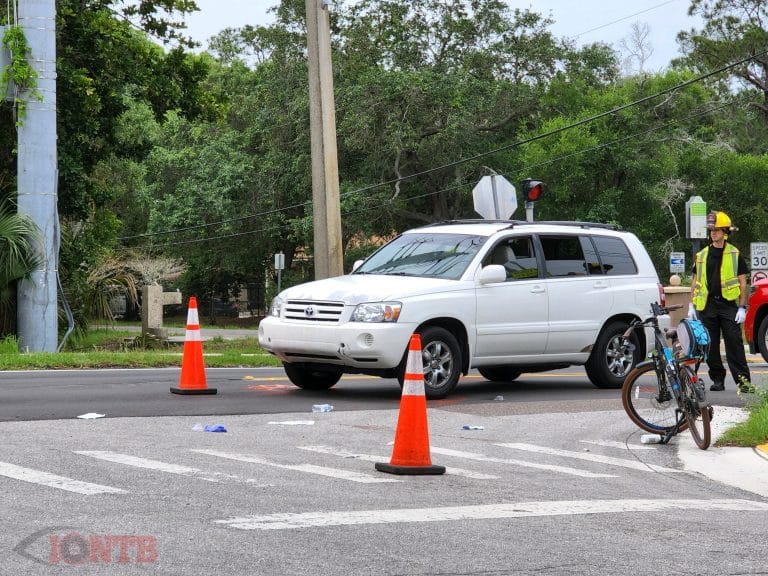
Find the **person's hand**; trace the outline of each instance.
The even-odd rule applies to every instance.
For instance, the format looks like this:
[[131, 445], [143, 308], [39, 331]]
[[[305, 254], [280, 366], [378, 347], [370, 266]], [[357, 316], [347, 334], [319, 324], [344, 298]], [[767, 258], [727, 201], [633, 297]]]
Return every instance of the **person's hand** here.
[[736, 312], [735, 320], [737, 324], [741, 324], [745, 321], [746, 317], [746, 308], [742, 306], [741, 305], [738, 309], [737, 314]]
[[697, 315], [695, 307], [693, 303], [689, 303], [688, 314], [687, 318], [693, 320], [697, 318]]

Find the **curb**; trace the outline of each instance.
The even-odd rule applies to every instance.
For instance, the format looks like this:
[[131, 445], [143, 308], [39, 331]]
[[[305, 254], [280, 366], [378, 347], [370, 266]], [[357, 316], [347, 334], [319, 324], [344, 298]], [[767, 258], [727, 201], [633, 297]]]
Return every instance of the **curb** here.
[[754, 449], [756, 454], [767, 460], [768, 460], [768, 444], [762, 444], [761, 445], [757, 445]]

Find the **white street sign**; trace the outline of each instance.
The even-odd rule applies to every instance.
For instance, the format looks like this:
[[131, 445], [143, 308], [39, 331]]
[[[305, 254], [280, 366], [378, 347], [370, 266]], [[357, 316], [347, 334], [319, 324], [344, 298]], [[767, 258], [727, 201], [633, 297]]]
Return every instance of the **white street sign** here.
[[753, 270], [768, 270], [768, 243], [759, 242], [761, 243], [750, 243], [750, 250], [751, 254], [750, 263], [750, 268]]
[[670, 255], [670, 273], [685, 273], [685, 252], [671, 252]]
[[709, 233], [706, 227], [707, 204], [700, 196], [693, 196], [686, 203], [686, 237], [693, 239], [699, 239], [708, 238]]
[[478, 183], [473, 190], [474, 210], [485, 219], [509, 219], [518, 207], [515, 187], [502, 176], [496, 175], [483, 177]]
[[750, 243], [750, 252], [751, 284], [753, 285], [758, 281], [768, 278], [768, 242]]

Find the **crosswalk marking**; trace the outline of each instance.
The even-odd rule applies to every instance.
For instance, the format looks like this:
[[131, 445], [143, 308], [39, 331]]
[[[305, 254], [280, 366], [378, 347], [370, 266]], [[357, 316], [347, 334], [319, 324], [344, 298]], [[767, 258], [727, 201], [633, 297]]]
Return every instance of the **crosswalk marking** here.
[[217, 450], [207, 449], [194, 449], [193, 452], [233, 460], [270, 466], [290, 470], [314, 474], [361, 483], [385, 483], [400, 482], [400, 480], [384, 477], [370, 475], [358, 472], [320, 466], [309, 464], [288, 465], [276, 463], [254, 455], [225, 452]]
[[194, 477], [211, 482], [219, 482], [217, 478], [197, 468], [174, 464], [108, 451], [75, 451], [76, 454], [119, 464], [173, 474]]
[[621, 500], [547, 501], [429, 508], [293, 513], [282, 513], [258, 516], [238, 517], [214, 521], [215, 523], [243, 530], [273, 530], [355, 525], [479, 520], [568, 515], [638, 513], [648, 513], [684, 510], [768, 512], [768, 503], [738, 499], [716, 499], [712, 500], [694, 499], [663, 500], [659, 499], [625, 499]]
[[[304, 450], [325, 454], [334, 455], [343, 458], [351, 458], [373, 462], [386, 462], [390, 459], [385, 456], [381, 456], [351, 452], [344, 450], [326, 446], [299, 446], [298, 448]], [[458, 475], [475, 479], [487, 480], [498, 479], [498, 476], [490, 475], [460, 468], [450, 467], [446, 467], [446, 474]]]
[[656, 446], [650, 446], [639, 444], [629, 444], [622, 442], [614, 441], [580, 440], [581, 443], [589, 444], [613, 448], [637, 450], [656, 450]]
[[118, 488], [85, 482], [49, 473], [28, 468], [21, 467], [10, 463], [0, 462], [0, 476], [2, 476], [35, 484], [43, 485], [67, 491], [85, 495], [126, 493], [126, 491]]
[[630, 460], [595, 454], [570, 451], [545, 447], [522, 443], [496, 443], [497, 446], [536, 453], [550, 455], [600, 463], [638, 470], [647, 471], [651, 470], [656, 472], [675, 473], [682, 472], [680, 470], [649, 464], [635, 460]]
[[551, 471], [588, 478], [611, 478], [615, 475], [595, 473], [579, 469], [561, 466], [535, 463], [516, 459], [507, 459], [492, 457], [481, 454], [450, 449], [431, 447], [432, 452], [449, 456], [486, 462], [508, 464]]

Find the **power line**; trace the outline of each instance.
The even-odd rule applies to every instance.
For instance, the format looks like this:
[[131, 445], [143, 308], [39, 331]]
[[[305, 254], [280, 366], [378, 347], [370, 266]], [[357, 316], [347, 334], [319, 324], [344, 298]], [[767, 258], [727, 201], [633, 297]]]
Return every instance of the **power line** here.
[[[628, 140], [653, 133], [673, 125], [718, 111], [735, 103], [735, 99], [696, 112], [681, 118], [670, 120], [651, 128], [624, 136], [598, 145], [580, 150], [521, 168], [519, 172], [528, 172], [532, 169], [564, 160], [587, 153], [610, 147]], [[283, 229], [285, 225], [276, 225], [270, 227], [217, 236], [178, 241], [163, 244], [153, 245], [152, 249], [193, 244], [215, 240], [220, 240]], [[468, 184], [457, 184], [438, 190], [415, 195], [410, 195], [402, 198], [406, 201], [432, 196], [442, 193], [460, 189]], [[344, 212], [344, 216], [348, 216], [371, 211], [368, 207], [357, 210], [348, 210]]]
[[640, 15], [651, 11], [669, 4], [679, 1], [680, 0], [670, 0], [648, 8], [644, 10], [635, 13], [618, 19], [596, 27], [592, 28], [573, 36], [573, 38], [578, 38], [583, 35], [599, 30]]
[[[671, 87], [634, 101], [556, 129], [488, 151], [433, 168], [339, 194], [343, 197], [353, 194], [357, 194], [409, 180], [454, 167], [546, 138], [642, 104], [664, 95], [672, 93], [693, 84], [699, 82], [767, 54], [768, 50], [749, 56]], [[274, 213], [292, 208], [296, 208], [311, 205], [310, 201], [286, 207], [215, 222], [174, 229], [118, 238], [119, 241], [136, 238], [170, 234], [217, 225], [241, 221]], [[206, 239], [187, 240], [188, 243], [203, 241]], [[165, 245], [176, 245], [176, 243], [170, 243]]]

